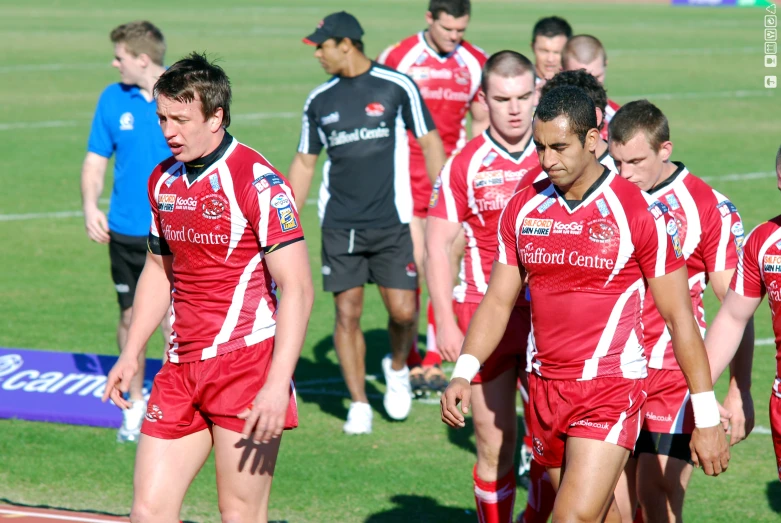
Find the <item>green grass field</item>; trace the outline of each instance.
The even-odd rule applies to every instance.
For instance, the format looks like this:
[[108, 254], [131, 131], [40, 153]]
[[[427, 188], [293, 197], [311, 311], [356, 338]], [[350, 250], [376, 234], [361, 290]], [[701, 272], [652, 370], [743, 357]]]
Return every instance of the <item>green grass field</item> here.
[[[79, 175], [94, 105], [103, 87], [119, 78], [109, 65], [113, 51], [107, 33], [116, 25], [133, 19], [148, 18], [163, 29], [169, 44], [168, 64], [194, 49], [221, 57], [234, 89], [232, 134], [261, 151], [285, 173], [297, 146], [300, 110], [308, 92], [326, 79], [308, 47], [299, 42], [326, 13], [346, 8], [360, 19], [366, 31], [365, 43], [370, 56], [424, 26], [425, 0], [253, 0], [166, 2], [150, 1], [31, 0], [0, 5], [0, 31], [4, 52], [0, 54], [0, 148], [5, 159], [0, 196], [0, 346], [115, 354], [116, 299], [109, 274], [107, 248], [88, 242], [80, 216], [9, 220], [9, 215], [80, 210]], [[670, 118], [676, 158], [730, 197], [742, 212], [747, 229], [776, 214], [780, 198], [773, 179], [774, 155], [781, 139], [781, 106], [776, 92], [764, 86], [763, 47], [763, 14], [761, 9], [673, 8], [669, 6], [475, 0], [468, 39], [490, 52], [508, 48], [527, 53], [533, 22], [552, 13], [567, 17], [577, 33], [593, 33], [603, 41], [609, 54], [608, 93], [621, 104], [643, 96], [658, 104]], [[340, 432], [348, 404], [331, 341], [333, 313], [331, 296], [319, 292], [299, 367], [301, 428], [284, 436], [271, 502], [271, 518], [292, 522], [475, 522], [471, 481], [475, 441], [470, 429], [454, 432], [441, 423], [436, 405], [416, 402], [406, 423], [391, 423], [381, 411], [382, 382], [367, 383], [376, 412], [373, 435], [347, 438]], [[4, 420], [0, 422], [0, 501], [127, 514], [132, 496], [133, 445], [116, 445], [114, 430]], [[734, 450], [730, 471], [715, 480], [695, 472], [684, 513], [689, 521], [778, 521], [781, 517], [781, 485], [776, 478], [767, 409], [774, 368], [774, 347], [764, 343], [755, 349], [754, 386], [758, 431]], [[219, 521], [213, 464], [210, 460], [189, 490], [182, 516], [193, 521]], [[368, 291], [363, 323], [368, 343], [368, 372], [380, 373], [379, 359], [387, 352], [386, 316], [376, 291]], [[319, 234], [315, 207], [310, 205], [303, 212], [315, 282], [319, 289]], [[763, 304], [757, 316], [757, 339], [772, 337], [768, 308]], [[155, 337], [149, 355], [159, 356], [163, 342]], [[716, 312], [712, 295], [708, 295], [709, 318]], [[527, 494], [519, 488], [517, 511]]]

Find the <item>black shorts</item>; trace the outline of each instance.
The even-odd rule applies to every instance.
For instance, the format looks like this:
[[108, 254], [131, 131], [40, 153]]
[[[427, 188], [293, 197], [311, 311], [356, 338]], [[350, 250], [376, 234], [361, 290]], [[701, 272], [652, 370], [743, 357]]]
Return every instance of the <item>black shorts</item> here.
[[660, 433], [641, 430], [634, 449], [633, 456], [636, 457], [641, 453], [647, 453], [657, 455], [664, 455], [678, 459], [693, 464], [689, 444], [691, 440], [691, 434]]
[[321, 237], [322, 245], [321, 251], [324, 291], [337, 293], [369, 283], [373, 283], [386, 288], [408, 290], [415, 290], [417, 286], [417, 269], [414, 261], [412, 240], [408, 223], [385, 228], [363, 229], [345, 229], [323, 228]]
[[118, 301], [121, 311], [132, 307], [134, 295], [137, 283], [145, 263], [147, 250], [147, 237], [128, 236], [110, 232], [109, 252], [112, 278], [116, 289]]

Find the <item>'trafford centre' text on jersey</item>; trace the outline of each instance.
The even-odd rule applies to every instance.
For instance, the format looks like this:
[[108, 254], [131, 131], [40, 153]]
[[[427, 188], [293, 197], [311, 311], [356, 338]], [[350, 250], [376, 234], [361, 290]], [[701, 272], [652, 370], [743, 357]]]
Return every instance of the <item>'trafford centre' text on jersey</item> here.
[[350, 78], [337, 76], [312, 91], [304, 106], [301, 137], [298, 153], [318, 154], [324, 146], [328, 155], [324, 168], [318, 203], [321, 225], [328, 228], [361, 229], [386, 227], [410, 222], [412, 215], [412, 201], [410, 185], [408, 129], [418, 138], [434, 130], [434, 124], [416, 86], [409, 77], [387, 67], [373, 63], [366, 73]]
[[153, 209], [150, 242], [159, 242], [161, 254], [172, 254], [173, 281], [171, 325], [174, 333], [168, 359], [174, 363], [198, 361], [256, 344], [275, 335], [277, 301], [275, 285], [264, 261], [265, 252], [273, 250], [274, 246], [302, 238], [303, 234], [292, 193], [283, 176], [270, 165], [262, 155], [234, 139], [222, 156], [194, 180], [186, 177], [184, 164], [172, 158], [162, 163], [149, 178], [149, 199]]
[[532, 314], [532, 370], [545, 378], [587, 380], [605, 377], [644, 378], [647, 374], [643, 343], [641, 312], [648, 279], [664, 275], [684, 266], [675, 220], [650, 197], [628, 181], [605, 169], [604, 173], [585, 195], [584, 199], [572, 209], [549, 180], [540, 181], [513, 196], [503, 214], [499, 225], [499, 243], [496, 260], [507, 265], [520, 266], [528, 276]]

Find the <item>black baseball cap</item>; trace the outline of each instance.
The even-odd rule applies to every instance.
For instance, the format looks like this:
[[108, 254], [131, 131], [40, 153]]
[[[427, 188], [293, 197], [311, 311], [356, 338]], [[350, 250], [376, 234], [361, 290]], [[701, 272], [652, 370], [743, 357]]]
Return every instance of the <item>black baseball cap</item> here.
[[310, 35], [304, 38], [303, 42], [309, 45], [319, 46], [330, 38], [349, 38], [354, 41], [361, 40], [364, 33], [362, 28], [357, 19], [352, 15], [344, 11], [328, 14], [318, 25], [317, 29]]

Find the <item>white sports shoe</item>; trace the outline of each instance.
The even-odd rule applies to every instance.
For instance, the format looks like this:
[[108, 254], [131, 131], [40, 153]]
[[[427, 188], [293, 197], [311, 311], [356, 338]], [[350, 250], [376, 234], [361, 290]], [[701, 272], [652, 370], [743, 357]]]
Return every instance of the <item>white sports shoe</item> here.
[[362, 434], [370, 434], [372, 431], [372, 421], [373, 413], [369, 403], [352, 402], [349, 409], [346, 422], [343, 427], [343, 431], [347, 434], [351, 435]]
[[412, 394], [409, 376], [409, 368], [405, 365], [402, 370], [393, 370], [391, 366], [391, 355], [386, 355], [381, 362], [386, 384], [386, 390], [383, 401], [384, 407], [389, 417], [395, 420], [403, 420], [407, 418], [411, 409], [412, 399]]
[[142, 400], [135, 400], [132, 403], [131, 409], [123, 410], [123, 422], [117, 434], [117, 442], [138, 442], [140, 435], [140, 429], [146, 413], [147, 407], [146, 401]]

